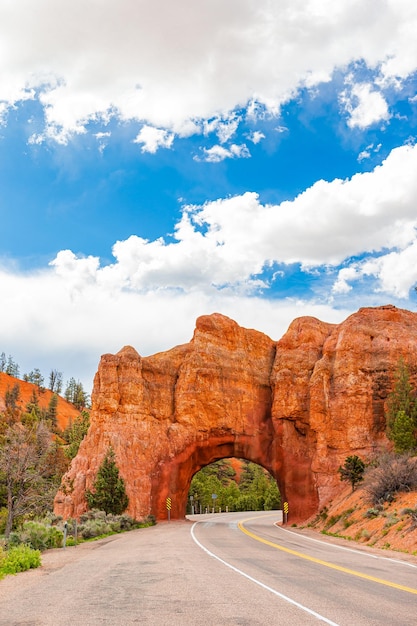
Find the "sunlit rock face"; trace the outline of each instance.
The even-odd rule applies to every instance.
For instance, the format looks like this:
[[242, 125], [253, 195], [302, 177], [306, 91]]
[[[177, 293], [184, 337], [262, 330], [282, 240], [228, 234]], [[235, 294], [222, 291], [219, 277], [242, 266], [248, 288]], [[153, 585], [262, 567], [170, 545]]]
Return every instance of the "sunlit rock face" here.
[[235, 321], [216, 313], [198, 318], [191, 342], [143, 359], [133, 347], [125, 347], [115, 355], [106, 354], [101, 359], [94, 383], [91, 427], [56, 496], [55, 512], [65, 518], [77, 516], [86, 510], [85, 490], [91, 488], [102, 460], [109, 446], [113, 447], [129, 498], [129, 513], [137, 519], [153, 514], [159, 519], [167, 519], [166, 498], [172, 500], [171, 519], [184, 517], [191, 477], [202, 467], [220, 458], [239, 457], [261, 464], [276, 478], [284, 500], [289, 502], [291, 521], [304, 520], [331, 499], [340, 488], [337, 468], [350, 453], [367, 458], [386, 444], [384, 406], [400, 357], [409, 363], [413, 376], [417, 368], [417, 314], [389, 306], [361, 309], [339, 325], [327, 324], [309, 316], [296, 319], [278, 343], [258, 331], [241, 328]]

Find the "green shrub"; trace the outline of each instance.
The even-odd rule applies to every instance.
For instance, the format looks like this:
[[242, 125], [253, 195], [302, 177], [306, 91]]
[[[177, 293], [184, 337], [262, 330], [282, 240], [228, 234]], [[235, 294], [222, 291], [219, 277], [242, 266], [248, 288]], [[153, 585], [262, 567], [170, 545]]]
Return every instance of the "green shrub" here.
[[387, 517], [387, 518], [384, 525], [384, 528], [389, 528], [399, 522], [399, 520], [396, 516], [395, 514], [392, 514]]
[[9, 539], [9, 547], [18, 546], [23, 543], [35, 550], [45, 551], [46, 549], [62, 547], [63, 533], [55, 526], [48, 525], [44, 523], [35, 521], [28, 521], [23, 523], [22, 528], [19, 530], [11, 533]]
[[365, 488], [370, 500], [374, 504], [380, 504], [383, 502], [393, 502], [396, 493], [412, 491], [417, 488], [417, 457], [413, 457], [408, 454], [402, 455], [386, 455], [380, 458], [377, 466], [367, 471], [365, 479]]
[[105, 511], [100, 510], [96, 509], [92, 509], [88, 511], [87, 511], [81, 515], [79, 519], [81, 525], [89, 520], [106, 520], [107, 515], [106, 515]]
[[328, 518], [326, 522], [325, 527], [327, 529], [331, 527], [335, 524], [341, 519], [342, 515], [340, 514], [338, 515], [334, 515]]
[[403, 509], [402, 513], [409, 516], [410, 517], [412, 522], [411, 527], [412, 530], [417, 527], [417, 507], [416, 505], [415, 509], [409, 508]]
[[88, 539], [111, 533], [117, 533], [155, 524], [155, 520], [154, 516], [148, 516], [144, 522], [139, 522], [126, 514], [116, 515], [111, 513], [107, 514], [103, 511], [93, 509], [85, 513], [80, 516], [80, 522], [78, 526], [78, 533], [83, 539]]
[[103, 520], [98, 519], [94, 520], [88, 520], [79, 527], [79, 532], [84, 539], [88, 539], [111, 533], [113, 532], [111, 526]]
[[15, 574], [33, 568], [38, 568], [41, 564], [41, 560], [40, 551], [31, 549], [28, 545], [19, 545], [9, 549], [7, 552], [2, 551], [0, 558], [0, 577], [9, 574]]

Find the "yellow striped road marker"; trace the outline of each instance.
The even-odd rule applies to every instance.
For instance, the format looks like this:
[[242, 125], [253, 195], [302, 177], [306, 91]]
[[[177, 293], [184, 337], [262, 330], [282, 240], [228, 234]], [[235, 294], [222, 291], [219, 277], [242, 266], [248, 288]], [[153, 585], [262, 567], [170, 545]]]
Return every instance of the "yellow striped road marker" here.
[[382, 579], [340, 566], [308, 555], [285, 547], [258, 536], [244, 527], [244, 523], [248, 522], [254, 519], [259, 519], [259, 517], [250, 517], [238, 523], [238, 528], [244, 533], [250, 537], [260, 542], [279, 550], [298, 557], [326, 567], [351, 575], [403, 591], [417, 595], [417, 589], [408, 587]]

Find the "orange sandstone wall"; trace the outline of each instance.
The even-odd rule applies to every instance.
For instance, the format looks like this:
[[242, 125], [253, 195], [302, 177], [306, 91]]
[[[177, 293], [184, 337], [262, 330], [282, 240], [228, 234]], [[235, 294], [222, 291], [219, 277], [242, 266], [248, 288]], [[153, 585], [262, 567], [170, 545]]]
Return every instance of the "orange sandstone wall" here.
[[94, 384], [90, 429], [56, 496], [55, 511], [65, 517], [78, 516], [86, 509], [85, 489], [92, 486], [99, 466], [110, 444], [114, 449], [130, 500], [128, 512], [138, 519], [152, 513], [159, 519], [166, 519], [166, 497], [172, 497], [172, 519], [184, 516], [189, 485], [193, 474], [206, 464], [223, 457], [241, 457], [261, 464], [276, 478], [284, 499], [289, 501], [292, 521], [305, 519], [324, 505], [340, 488], [337, 469], [349, 453], [367, 457], [385, 444], [384, 402], [392, 386], [393, 375], [401, 355], [409, 362], [414, 375], [417, 368], [417, 314], [389, 306], [361, 309], [339, 325], [328, 324], [305, 316], [294, 321], [282, 339], [276, 342], [259, 332], [242, 328], [235, 322], [219, 314], [199, 317], [191, 342], [144, 359], [131, 347], [125, 347], [118, 354], [102, 356]]

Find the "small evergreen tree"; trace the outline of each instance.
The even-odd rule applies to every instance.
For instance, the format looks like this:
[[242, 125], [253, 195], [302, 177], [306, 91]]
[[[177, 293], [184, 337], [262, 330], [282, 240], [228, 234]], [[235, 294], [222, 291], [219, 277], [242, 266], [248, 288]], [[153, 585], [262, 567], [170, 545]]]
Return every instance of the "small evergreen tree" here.
[[338, 470], [340, 475], [340, 480], [350, 482], [352, 487], [352, 492], [354, 491], [356, 484], [362, 481], [365, 469], [365, 464], [357, 455], [353, 455], [346, 458], [343, 466], [340, 466]]
[[394, 442], [395, 453], [401, 454], [414, 451], [417, 447], [416, 430], [415, 422], [411, 416], [401, 409], [397, 414], [396, 418], [391, 427], [390, 434], [390, 439]]
[[11, 355], [8, 356], [8, 357], [6, 366], [4, 370], [6, 374], [16, 378], [19, 378], [19, 373], [20, 369], [18, 364], [14, 361]]
[[76, 407], [80, 410], [88, 406], [89, 399], [88, 395], [85, 391], [81, 382], [75, 380], [72, 376], [67, 384], [65, 392], [65, 399]]
[[69, 459], [73, 459], [77, 455], [79, 447], [88, 430], [90, 423], [90, 419], [89, 412], [84, 410], [80, 414], [75, 420], [74, 423], [70, 423], [63, 433], [63, 438], [67, 441], [68, 445], [65, 449], [65, 454]]
[[62, 390], [63, 378], [62, 372], [60, 372], [55, 369], [54, 369], [50, 371], [49, 380], [49, 389], [53, 392], [57, 394], [60, 394]]
[[417, 447], [417, 399], [411, 383], [409, 369], [403, 359], [400, 359], [395, 376], [394, 387], [388, 398], [387, 403], [386, 421], [387, 425], [387, 434], [394, 444], [395, 452], [402, 453], [415, 450]]
[[28, 402], [26, 406], [25, 412], [22, 414], [21, 419], [22, 423], [28, 425], [32, 424], [33, 425], [41, 421], [44, 416], [44, 412], [39, 405], [39, 398], [37, 393], [35, 389], [34, 389]]
[[46, 419], [50, 422], [52, 430], [56, 429], [58, 425], [57, 413], [58, 401], [58, 396], [55, 392], [51, 397], [48, 404], [48, 408], [46, 412]]
[[8, 386], [5, 395], [5, 414], [4, 414], [6, 422], [10, 425], [12, 423], [18, 421], [21, 410], [18, 404], [20, 397], [20, 386], [17, 382], [11, 389]]
[[28, 373], [23, 375], [23, 380], [30, 383], [34, 384], [38, 387], [40, 391], [44, 391], [44, 378], [38, 368], [35, 368], [35, 369]]
[[93, 486], [94, 492], [87, 490], [86, 495], [87, 502], [90, 509], [98, 509], [106, 512], [106, 514], [110, 513], [118, 515], [125, 511], [129, 502], [125, 489], [125, 484], [123, 478], [119, 476], [119, 471], [115, 461], [115, 453], [110, 446], [98, 471], [96, 479]]

